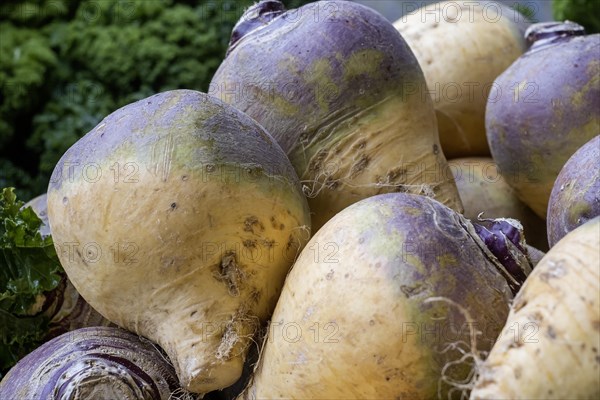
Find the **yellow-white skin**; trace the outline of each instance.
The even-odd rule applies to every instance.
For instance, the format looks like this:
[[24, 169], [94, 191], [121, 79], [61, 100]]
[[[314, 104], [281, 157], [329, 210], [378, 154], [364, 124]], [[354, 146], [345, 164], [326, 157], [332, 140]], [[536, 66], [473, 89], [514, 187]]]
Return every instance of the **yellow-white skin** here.
[[404, 96], [390, 96], [337, 124], [332, 124], [325, 140], [308, 142], [288, 154], [304, 185], [312, 214], [312, 226], [315, 231], [348, 206], [367, 197], [390, 192], [400, 192], [426, 195], [459, 212], [464, 210], [452, 175], [448, 173], [447, 162], [441, 150], [436, 128], [436, 120], [430, 99], [413, 94]]
[[[433, 297], [442, 296], [458, 304], [475, 319], [474, 326], [483, 333], [477, 336], [477, 350], [489, 350], [506, 318], [511, 295], [506, 282], [480, 248], [480, 242], [463, 227], [471, 225], [456, 213], [425, 196], [395, 193], [375, 196], [358, 202], [338, 214], [316, 233], [304, 249], [287, 278], [272, 318], [252, 383], [239, 399], [427, 399], [436, 397], [444, 365], [457, 362], [463, 354], [445, 350], [451, 344], [469, 352], [469, 330], [460, 309], [443, 301], [426, 302]], [[446, 371], [446, 375], [468, 373], [469, 366], [459, 363]], [[445, 393], [449, 388], [443, 385], [441, 392]]]
[[485, 111], [488, 94], [497, 95], [492, 88], [493, 81], [528, 48], [523, 35], [527, 24], [524, 16], [496, 2], [455, 0], [428, 5], [408, 13], [393, 24], [412, 49], [422, 68], [427, 82], [427, 88], [420, 88], [423, 93], [429, 92], [433, 100], [437, 115], [440, 140], [445, 155], [449, 158], [490, 155], [485, 133]]
[[[285, 276], [298, 250], [307, 240], [310, 218], [307, 205], [291, 166], [278, 146], [254, 121], [230, 107], [199, 92], [181, 90], [162, 93], [120, 109], [109, 116], [65, 154], [57, 167], [48, 191], [48, 213], [57, 252], [70, 280], [85, 300], [109, 320], [158, 343], [168, 353], [183, 387], [193, 392], [203, 393], [228, 386], [239, 378], [250, 338], [260, 323], [272, 312]], [[73, 179], [69, 179], [67, 163], [80, 166], [73, 169]], [[82, 166], [96, 164], [85, 171]]]
[[600, 392], [600, 216], [568, 234], [551, 249], [535, 268], [516, 297], [504, 329], [485, 362], [470, 399], [599, 399]]

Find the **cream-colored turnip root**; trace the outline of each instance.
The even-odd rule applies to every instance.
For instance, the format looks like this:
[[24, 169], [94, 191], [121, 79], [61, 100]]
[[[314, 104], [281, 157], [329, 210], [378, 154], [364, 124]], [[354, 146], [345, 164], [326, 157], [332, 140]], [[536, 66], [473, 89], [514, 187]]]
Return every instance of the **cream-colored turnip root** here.
[[308, 239], [310, 219], [307, 203], [294, 170], [282, 150], [266, 131], [248, 116], [203, 93], [187, 90], [177, 90], [158, 94], [123, 107], [111, 114], [67, 151], [55, 169], [48, 191], [48, 217], [59, 257], [73, 285], [96, 310], [118, 325], [155, 341], [168, 353], [183, 387], [193, 392], [203, 393], [228, 386], [240, 377], [247, 347], [256, 328], [273, 310], [286, 274], [299, 250]]
[[528, 48], [523, 34], [529, 23], [524, 16], [498, 2], [485, 1], [452, 0], [427, 5], [407, 13], [393, 24], [409, 45], [417, 58], [425, 75], [427, 87], [415, 88], [424, 95], [432, 97], [438, 121], [440, 141], [444, 154], [449, 158], [472, 156], [485, 156], [490, 154], [485, 132], [485, 112], [488, 95], [497, 96], [492, 85], [495, 79]]
[[475, 358], [492, 346], [506, 319], [512, 295], [506, 280], [498, 268], [497, 261], [480, 239], [471, 223], [458, 213], [425, 196], [395, 193], [375, 196], [356, 203], [339, 213], [314, 235], [302, 252], [287, 278], [268, 330], [264, 346], [251, 383], [239, 399], [426, 399], [460, 395], [469, 380]]
[[472, 400], [485, 399], [599, 399], [600, 392], [600, 217], [596, 217], [569, 233], [552, 248], [535, 268], [516, 297], [504, 329], [479, 372], [479, 376], [471, 396]]

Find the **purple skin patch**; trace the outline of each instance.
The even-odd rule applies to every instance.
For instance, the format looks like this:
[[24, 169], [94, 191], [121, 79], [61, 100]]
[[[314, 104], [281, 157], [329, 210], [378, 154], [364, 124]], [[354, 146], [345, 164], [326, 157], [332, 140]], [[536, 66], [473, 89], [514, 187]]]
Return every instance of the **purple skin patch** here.
[[509, 249], [508, 240], [522, 253], [526, 252], [520, 244], [521, 234], [518, 228], [507, 221], [503, 220], [488, 220], [487, 227], [480, 224], [473, 223], [476, 232], [483, 241], [490, 251], [506, 269], [518, 283], [517, 287], [509, 281], [509, 285], [515, 294], [521, 286], [527, 276], [519, 264], [518, 260], [514, 258]]

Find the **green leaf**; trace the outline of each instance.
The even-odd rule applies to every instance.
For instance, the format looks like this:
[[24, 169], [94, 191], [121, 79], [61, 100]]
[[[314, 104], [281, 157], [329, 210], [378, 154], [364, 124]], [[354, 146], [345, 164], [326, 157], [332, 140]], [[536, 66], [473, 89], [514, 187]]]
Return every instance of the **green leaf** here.
[[14, 192], [14, 188], [5, 188], [0, 193], [0, 371], [4, 371], [20, 358], [39, 345], [48, 330], [48, 318], [42, 314], [42, 306], [47, 294], [55, 290], [63, 279], [64, 273], [59, 261], [50, 235], [43, 237], [39, 231], [42, 221], [30, 207], [23, 208], [23, 202], [18, 200]]
[[47, 331], [48, 319], [45, 315], [41, 314], [37, 316], [24, 318], [16, 316], [0, 308], [0, 378], [21, 358], [33, 350], [38, 344], [42, 342]]
[[570, 20], [584, 26], [587, 34], [600, 33], [600, 17], [598, 0], [553, 0], [552, 5], [553, 17], [558, 21]]

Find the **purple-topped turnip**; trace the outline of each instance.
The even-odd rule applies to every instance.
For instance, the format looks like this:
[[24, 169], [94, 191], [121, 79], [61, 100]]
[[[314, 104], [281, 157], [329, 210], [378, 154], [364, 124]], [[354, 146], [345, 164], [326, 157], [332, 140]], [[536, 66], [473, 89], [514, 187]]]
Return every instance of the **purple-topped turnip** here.
[[452, 392], [464, 390], [473, 370], [474, 359], [491, 348], [506, 319], [512, 297], [531, 268], [524, 253], [521, 232], [507, 220], [492, 221], [487, 227], [475, 226], [461, 215], [429, 197], [408, 194], [394, 193], [370, 197], [350, 206], [335, 216], [318, 231], [303, 250], [287, 278], [272, 319], [252, 381], [240, 399], [414, 399], [451, 398]]
[[550, 22], [531, 25], [526, 33], [527, 39], [533, 42], [531, 48], [496, 79], [494, 89], [489, 96], [486, 112], [486, 131], [492, 155], [506, 180], [515, 190], [520, 199], [545, 220], [551, 191], [560, 170], [577, 149], [599, 133], [600, 115], [600, 34], [584, 35], [583, 27], [571, 22]]
[[247, 10], [234, 29], [227, 55], [212, 80], [210, 93], [233, 105], [256, 120], [270, 132], [286, 152], [304, 185], [311, 209], [313, 225], [315, 231], [334, 215], [349, 205], [369, 196], [386, 192], [408, 192], [428, 195], [459, 211], [462, 207], [451, 174], [445, 173], [447, 164], [439, 142], [434, 108], [430, 97], [420, 90], [425, 84], [423, 73], [414, 54], [390, 22], [370, 8], [348, 1], [319, 1], [288, 12], [278, 0], [263, 0]]
[[563, 167], [555, 182], [549, 201], [547, 222], [548, 228], [548, 241], [552, 246], [573, 229], [600, 215], [600, 134], [576, 151]]
[[61, 262], [73, 285], [92, 306], [114, 323], [158, 343], [172, 360], [182, 386], [191, 392], [204, 393], [229, 386], [239, 378], [253, 331], [272, 313], [285, 277], [296, 255], [310, 235], [310, 218], [307, 203], [294, 170], [285, 154], [269, 134], [248, 116], [213, 97], [192, 90], [175, 90], [158, 94], [125, 106], [109, 115], [67, 151], [56, 166], [48, 190], [48, 217]]

